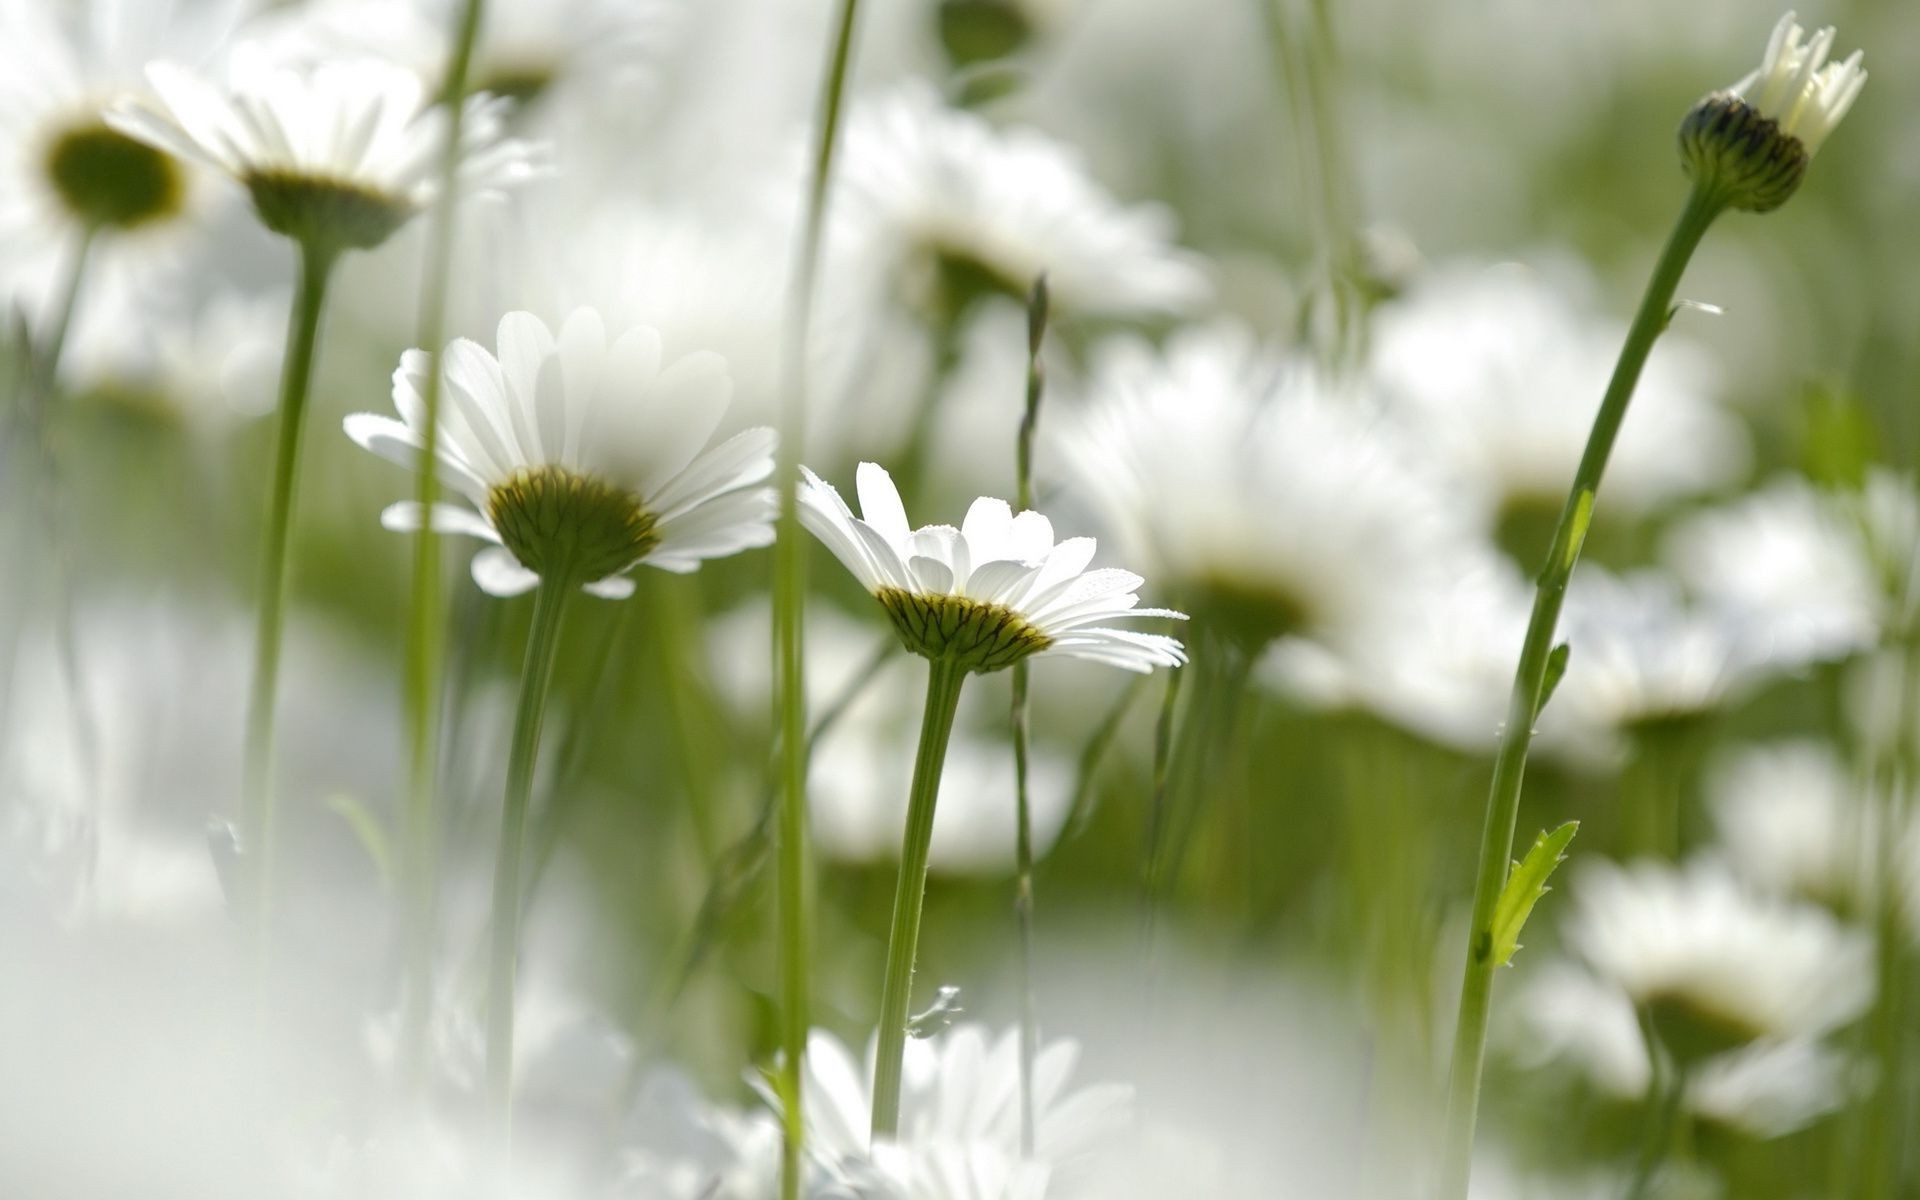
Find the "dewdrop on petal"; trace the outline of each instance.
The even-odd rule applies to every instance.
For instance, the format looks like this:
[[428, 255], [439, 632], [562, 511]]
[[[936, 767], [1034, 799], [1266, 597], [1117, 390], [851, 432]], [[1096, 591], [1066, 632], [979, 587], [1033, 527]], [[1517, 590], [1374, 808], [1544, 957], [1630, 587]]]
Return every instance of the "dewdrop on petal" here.
[[1791, 11], [1776, 24], [1760, 68], [1729, 89], [1710, 94], [1693, 107], [1680, 126], [1679, 145], [1687, 177], [1713, 194], [1723, 206], [1756, 213], [1770, 211], [1784, 203], [1797, 189], [1814, 154], [1855, 101], [1866, 80], [1859, 49], [1842, 62], [1826, 62], [1836, 34], [1832, 26], [1821, 30], [1808, 39]]

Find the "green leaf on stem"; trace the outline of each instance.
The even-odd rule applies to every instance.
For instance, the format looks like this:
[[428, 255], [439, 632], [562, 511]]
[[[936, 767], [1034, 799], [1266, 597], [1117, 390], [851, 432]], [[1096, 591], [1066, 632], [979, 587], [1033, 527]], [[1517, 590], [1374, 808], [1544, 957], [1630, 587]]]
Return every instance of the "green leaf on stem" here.
[[1578, 821], [1570, 821], [1551, 831], [1539, 835], [1523, 860], [1516, 864], [1497, 902], [1492, 925], [1491, 954], [1495, 965], [1507, 965], [1519, 947], [1518, 937], [1535, 905], [1548, 890], [1546, 882], [1556, 868], [1565, 858], [1565, 851], [1578, 829]]
[[1570, 659], [1570, 643], [1562, 642], [1552, 648], [1549, 654], [1540, 695], [1534, 710], [1534, 717], [1537, 721], [1565, 674]]

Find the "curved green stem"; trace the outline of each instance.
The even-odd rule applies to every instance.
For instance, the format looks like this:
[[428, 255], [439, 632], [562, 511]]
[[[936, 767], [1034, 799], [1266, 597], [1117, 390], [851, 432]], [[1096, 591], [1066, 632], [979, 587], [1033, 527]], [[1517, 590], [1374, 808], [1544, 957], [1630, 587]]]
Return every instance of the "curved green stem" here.
[[1705, 189], [1693, 189], [1656, 265], [1602, 401], [1541, 573], [1516, 673], [1483, 826], [1465, 968], [1450, 1071], [1445, 1144], [1439, 1194], [1442, 1200], [1466, 1200], [1494, 974], [1492, 920], [1508, 874], [1526, 760], [1542, 697], [1556, 627], [1568, 583], [1578, 558], [1604, 469], [1651, 347], [1667, 325], [1676, 288], [1696, 247], [1723, 206]]
[[933, 827], [941, 774], [966, 672], [965, 668], [946, 659], [930, 660], [928, 690], [912, 782], [892, 915], [881, 1003], [873, 1090], [872, 1135], [875, 1140], [893, 1137], [898, 1129], [904, 1051]]
[[[442, 563], [439, 534], [430, 520], [423, 520], [414, 540], [403, 698], [408, 749], [407, 801], [402, 820], [403, 910], [401, 917], [406, 975], [400, 1044], [409, 1075], [415, 1075], [424, 1058], [432, 979], [432, 949], [437, 900], [436, 825], [440, 704], [446, 652]], [[442, 389], [441, 364], [459, 199], [459, 174], [467, 81], [483, 14], [484, 0], [465, 0], [458, 15], [445, 83], [446, 127], [439, 166], [440, 192], [430, 226], [419, 323], [419, 342], [429, 356], [423, 395], [422, 443], [416, 462], [416, 502], [429, 514], [440, 493], [436, 457]]]
[[246, 896], [260, 957], [264, 964], [271, 941], [275, 857], [274, 720], [286, 601], [287, 561], [305, 415], [321, 318], [335, 253], [316, 243], [302, 243], [298, 285], [289, 323], [280, 390], [276, 456], [262, 558], [252, 686], [249, 700], [243, 778], [242, 845], [245, 851]]
[[564, 577], [541, 581], [536, 591], [513, 730], [492, 895], [492, 929], [487, 1012], [487, 1074], [490, 1103], [502, 1130], [510, 1130], [515, 981], [521, 912], [520, 887], [529, 801], [545, 709], [565, 607], [572, 589]]
[[810, 929], [806, 792], [807, 741], [802, 645], [805, 563], [797, 501], [806, 407], [806, 371], [812, 308], [831, 175], [859, 5], [857, 0], [840, 0], [818, 104], [815, 152], [794, 276], [783, 369], [787, 384], [775, 477], [779, 496], [773, 586], [776, 728], [779, 734], [778, 915], [781, 1056], [776, 1080], [783, 1123], [781, 1190], [782, 1200], [798, 1200], [805, 1121], [801, 1083], [810, 1016], [809, 933]]

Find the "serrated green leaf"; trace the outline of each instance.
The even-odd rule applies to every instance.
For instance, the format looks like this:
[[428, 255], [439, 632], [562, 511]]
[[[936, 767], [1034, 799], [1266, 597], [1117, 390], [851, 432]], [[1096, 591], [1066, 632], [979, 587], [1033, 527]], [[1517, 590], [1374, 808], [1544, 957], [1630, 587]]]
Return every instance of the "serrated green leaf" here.
[[1516, 864], [1496, 904], [1489, 950], [1496, 966], [1508, 964], [1519, 947], [1518, 938], [1521, 930], [1539, 899], [1548, 891], [1546, 882], [1556, 868], [1565, 858], [1565, 851], [1578, 829], [1578, 821], [1573, 821], [1539, 835], [1523, 860]]
[[1570, 643], [1562, 642], [1552, 648], [1549, 655], [1540, 696], [1535, 712], [1536, 721], [1543, 711], [1565, 674], [1570, 659]]

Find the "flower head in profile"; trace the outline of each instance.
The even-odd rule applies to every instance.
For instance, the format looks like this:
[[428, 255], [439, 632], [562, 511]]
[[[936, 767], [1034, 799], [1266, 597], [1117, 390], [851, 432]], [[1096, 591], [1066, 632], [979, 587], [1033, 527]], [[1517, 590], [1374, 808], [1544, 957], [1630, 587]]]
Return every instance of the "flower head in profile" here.
[[[727, 409], [730, 385], [723, 358], [703, 351], [666, 362], [658, 333], [641, 326], [610, 341], [598, 312], [582, 308], [570, 315], [557, 335], [530, 313], [510, 313], [499, 323], [497, 355], [464, 338], [451, 343], [442, 357], [444, 403], [435, 453], [445, 480], [474, 506], [438, 505], [432, 516], [434, 527], [491, 541], [473, 560], [473, 578], [488, 593], [504, 596], [525, 592], [544, 579], [575, 585], [604, 598], [624, 598], [634, 587], [622, 573], [641, 563], [684, 574], [703, 561], [771, 542], [772, 493], [761, 484], [771, 472], [774, 433], [757, 427], [708, 447]], [[345, 430], [360, 446], [407, 467], [414, 466], [424, 441], [427, 354], [411, 349], [394, 375], [394, 402], [403, 420], [371, 414], [348, 416]], [[389, 506], [381, 520], [390, 529], [417, 529], [424, 516], [415, 502]]]
[[1708, 95], [1691, 110], [1681, 125], [1680, 142], [1684, 166], [1698, 186], [1710, 190], [1721, 204], [1746, 211], [1766, 212], [1785, 202], [1798, 187], [1811, 158], [1855, 102], [1867, 78], [1859, 49], [1842, 62], [1827, 62], [1836, 34], [1830, 26], [1808, 39], [1793, 12], [1786, 13], [1775, 26], [1760, 67], [1727, 90]]
[[1167, 636], [1105, 627], [1100, 623], [1127, 617], [1183, 617], [1169, 610], [1136, 608], [1141, 577], [1119, 569], [1088, 570], [1097, 545], [1092, 538], [1070, 538], [1056, 544], [1050, 521], [1035, 511], [1014, 514], [1004, 501], [983, 496], [972, 504], [961, 527], [934, 525], [911, 529], [900, 496], [888, 473], [876, 464], [861, 463], [856, 479], [863, 516], [856, 518], [835, 489], [808, 470], [800, 495], [800, 519], [882, 604], [907, 648], [928, 658], [952, 661], [972, 672], [993, 672], [1035, 655], [1050, 654], [1089, 659], [1144, 673], [1157, 666], [1175, 667], [1186, 660], [1180, 642]]
[[1047, 274], [1054, 304], [1063, 311], [1126, 317], [1186, 311], [1204, 301], [1210, 289], [1193, 256], [1173, 245], [1171, 217], [1157, 206], [1123, 206], [1092, 179], [1071, 149], [1034, 129], [998, 130], [976, 114], [949, 108], [927, 87], [910, 87], [868, 103], [850, 116], [841, 171], [850, 228], [873, 232], [880, 269], [909, 304], [936, 322], [954, 320], [980, 297], [997, 293], [1023, 297], [1038, 274]]
[[[299, 66], [277, 61], [258, 47], [240, 46], [231, 57], [226, 84], [218, 87], [169, 62], [152, 63], [147, 72], [157, 100], [128, 99], [109, 109], [107, 119], [113, 129], [230, 176], [247, 189], [262, 223], [278, 234], [335, 249], [376, 247], [431, 202], [437, 190], [440, 147], [448, 115], [416, 73], [376, 59], [344, 59]], [[525, 179], [535, 170], [528, 145], [502, 137], [503, 100], [478, 95], [469, 99], [462, 131], [462, 179], [468, 188], [481, 190]]]
[[1576, 884], [1576, 912], [1568, 940], [1597, 976], [1623, 990], [1650, 1019], [1668, 1049], [1683, 1060], [1696, 1061], [1754, 1042], [1816, 1037], [1851, 1021], [1864, 1010], [1874, 986], [1869, 939], [1818, 907], [1763, 897], [1742, 885], [1724, 867], [1703, 861], [1681, 869], [1648, 861], [1627, 869], [1597, 863]]

